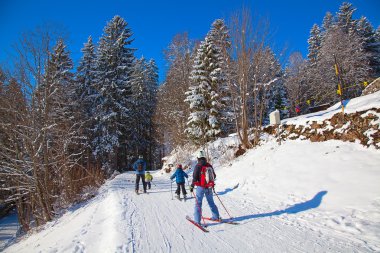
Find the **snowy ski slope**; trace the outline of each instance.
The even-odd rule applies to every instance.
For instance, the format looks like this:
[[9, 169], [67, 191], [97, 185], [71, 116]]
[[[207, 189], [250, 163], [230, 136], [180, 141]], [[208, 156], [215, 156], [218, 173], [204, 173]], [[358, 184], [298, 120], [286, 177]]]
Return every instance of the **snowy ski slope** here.
[[[266, 144], [250, 151], [238, 158], [230, 165], [216, 167], [217, 178], [216, 189], [225, 206], [240, 225], [211, 223], [208, 228], [209, 233], [204, 233], [186, 220], [185, 215], [193, 216], [194, 198], [187, 201], [172, 200], [171, 193], [170, 175], [159, 171], [153, 174], [154, 184], [148, 194], [135, 195], [134, 190], [134, 173], [125, 173], [106, 183], [100, 190], [96, 197], [84, 204], [74, 207], [60, 218], [46, 225], [40, 232], [25, 236], [22, 240], [5, 249], [6, 252], [205, 252], [380, 252], [380, 150], [364, 147], [359, 144], [334, 141], [315, 143], [297, 140], [287, 141], [281, 145], [269, 138]], [[355, 111], [380, 105], [380, 93], [378, 92], [349, 102], [347, 110]], [[329, 114], [335, 108], [330, 108], [324, 114], [299, 116], [300, 125], [307, 119]], [[216, 197], [216, 202], [223, 217], [229, 217]], [[210, 214], [207, 204], [203, 202], [206, 217]], [[295, 123], [298, 119], [291, 119], [287, 121]]]

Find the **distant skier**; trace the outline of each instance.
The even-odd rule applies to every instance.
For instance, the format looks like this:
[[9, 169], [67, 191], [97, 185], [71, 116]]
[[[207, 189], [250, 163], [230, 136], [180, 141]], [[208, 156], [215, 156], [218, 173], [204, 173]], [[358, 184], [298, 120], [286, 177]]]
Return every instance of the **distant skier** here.
[[143, 159], [143, 155], [139, 155], [139, 159], [133, 164], [133, 169], [134, 169], [136, 173], [135, 192], [138, 194], [140, 178], [141, 178], [143, 186], [144, 192], [145, 194], [146, 192], [145, 173], [146, 167], [146, 163]]
[[301, 112], [301, 109], [299, 105], [298, 104], [295, 108], [296, 113], [298, 116]]
[[193, 181], [190, 187], [190, 192], [193, 192], [194, 186], [197, 186], [196, 190], [196, 194], [194, 212], [194, 221], [200, 224], [201, 219], [202, 215], [202, 201], [204, 196], [206, 196], [206, 199], [210, 207], [212, 214], [211, 220], [221, 220], [218, 209], [214, 202], [213, 198], [213, 194], [214, 182], [216, 175], [211, 164], [208, 163], [205, 157], [204, 151], [200, 151], [198, 155], [198, 162], [194, 169], [193, 174]]
[[146, 172], [145, 177], [145, 181], [148, 189], [151, 189], [151, 183], [153, 179], [153, 176], [149, 173], [151, 172]]
[[178, 164], [175, 173], [169, 178], [172, 180], [176, 177], [177, 189], [175, 192], [176, 195], [179, 200], [180, 196], [180, 191], [182, 188], [182, 191], [184, 199], [186, 199], [186, 195], [187, 193], [185, 187], [185, 177], [188, 178], [188, 174], [183, 171], [182, 166], [181, 164]]

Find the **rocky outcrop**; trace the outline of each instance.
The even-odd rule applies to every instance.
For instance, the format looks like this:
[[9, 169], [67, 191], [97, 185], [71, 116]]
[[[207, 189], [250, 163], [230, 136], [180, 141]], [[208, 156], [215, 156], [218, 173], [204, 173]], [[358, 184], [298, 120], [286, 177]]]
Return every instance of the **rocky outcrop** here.
[[[313, 142], [318, 142], [330, 140], [339, 140], [353, 142], [359, 142], [365, 146], [373, 146], [377, 149], [380, 149], [380, 131], [379, 127], [380, 123], [380, 108], [372, 108], [372, 109], [343, 115], [339, 113], [334, 115], [331, 119], [327, 119], [322, 122], [313, 121], [309, 122], [305, 125], [280, 125], [280, 137], [282, 140], [289, 139], [308, 139]], [[264, 132], [275, 135], [277, 128], [272, 126], [268, 126], [264, 128]]]
[[375, 92], [380, 90], [380, 77], [378, 78], [371, 83], [363, 90], [362, 95], [362, 96], [374, 93]]

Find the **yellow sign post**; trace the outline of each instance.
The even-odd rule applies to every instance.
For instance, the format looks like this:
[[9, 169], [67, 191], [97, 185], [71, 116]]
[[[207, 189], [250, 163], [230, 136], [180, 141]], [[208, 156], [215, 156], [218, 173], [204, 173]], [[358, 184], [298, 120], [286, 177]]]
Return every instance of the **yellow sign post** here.
[[342, 109], [342, 115], [344, 115], [344, 111], [343, 96], [343, 90], [342, 85], [343, 81], [340, 74], [338, 65], [335, 54], [334, 53], [334, 58], [335, 64], [334, 64], [336, 76], [337, 76], [338, 84], [338, 88], [337, 93], [340, 97]]

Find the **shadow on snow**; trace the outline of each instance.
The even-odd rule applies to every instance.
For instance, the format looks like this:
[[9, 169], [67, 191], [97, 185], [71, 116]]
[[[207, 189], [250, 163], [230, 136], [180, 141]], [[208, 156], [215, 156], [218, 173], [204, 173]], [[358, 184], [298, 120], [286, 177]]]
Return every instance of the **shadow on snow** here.
[[283, 210], [278, 210], [273, 212], [258, 214], [249, 215], [237, 217], [234, 218], [235, 221], [241, 221], [251, 219], [262, 218], [267, 217], [276, 216], [284, 214], [294, 214], [312, 209], [319, 207], [322, 201], [323, 196], [327, 194], [327, 191], [321, 191], [315, 195], [312, 199], [304, 202], [298, 203]]
[[223, 191], [216, 193], [219, 195], [224, 195], [228, 193], [233, 191], [234, 189], [238, 188], [239, 184], [239, 183], [232, 188], [227, 188]]
[[[266, 213], [247, 215], [238, 217], [234, 217], [233, 220], [238, 222], [252, 219], [263, 218], [267, 217], [278, 216], [284, 214], [294, 214], [312, 209], [319, 207], [322, 201], [322, 199], [327, 193], [327, 191], [320, 191], [320, 192], [316, 194], [313, 198], [307, 201], [295, 204], [285, 209]], [[216, 224], [208, 224], [211, 225], [218, 225]]]

